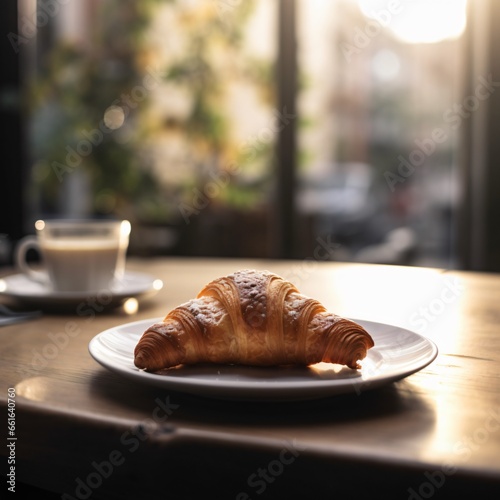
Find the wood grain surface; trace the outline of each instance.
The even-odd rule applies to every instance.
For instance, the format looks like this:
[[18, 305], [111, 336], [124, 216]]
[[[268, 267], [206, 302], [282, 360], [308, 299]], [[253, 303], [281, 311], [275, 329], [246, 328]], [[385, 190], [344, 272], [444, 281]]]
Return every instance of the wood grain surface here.
[[[168, 258], [130, 259], [128, 269], [151, 274], [165, 282], [158, 294], [139, 303], [139, 309], [131, 314], [122, 307], [103, 310], [99, 301], [86, 303], [73, 311], [46, 311], [41, 318], [0, 328], [0, 404], [6, 430], [9, 388], [15, 390], [15, 474], [18, 489], [30, 484], [56, 494], [55, 498], [202, 498], [215, 496], [220, 499], [281, 498], [449, 498], [470, 493], [491, 495], [500, 491], [500, 275], [421, 268], [301, 261], [272, 261]], [[89, 355], [88, 344], [100, 331], [131, 321], [162, 317], [172, 308], [193, 297], [211, 279], [245, 268], [269, 269], [294, 282], [302, 293], [318, 299], [331, 311], [343, 316], [385, 323], [411, 329], [433, 340], [440, 350], [437, 359], [426, 368], [396, 383], [360, 393], [303, 402], [236, 402], [197, 397], [135, 383], [103, 368]], [[7, 462], [10, 451], [3, 442], [0, 454]]]

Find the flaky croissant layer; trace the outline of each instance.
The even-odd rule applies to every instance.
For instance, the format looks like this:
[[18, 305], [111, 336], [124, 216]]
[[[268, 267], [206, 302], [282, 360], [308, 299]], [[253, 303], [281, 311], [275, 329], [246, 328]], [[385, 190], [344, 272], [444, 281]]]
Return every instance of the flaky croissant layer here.
[[300, 294], [293, 284], [268, 271], [242, 270], [208, 283], [195, 298], [171, 310], [161, 322], [151, 325], [142, 335], [135, 349], [134, 360], [136, 367], [153, 372], [183, 364], [211, 363], [253, 365], [257, 366], [306, 365], [322, 362], [342, 364], [354, 369], [360, 368], [359, 361], [366, 357], [368, 349], [374, 346], [373, 339], [365, 329], [358, 324], [329, 312], [316, 300]]

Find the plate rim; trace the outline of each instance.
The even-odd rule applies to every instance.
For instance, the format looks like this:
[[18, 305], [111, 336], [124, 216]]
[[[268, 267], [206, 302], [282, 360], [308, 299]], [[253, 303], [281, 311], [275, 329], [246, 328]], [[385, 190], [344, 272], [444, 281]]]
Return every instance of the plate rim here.
[[[146, 372], [138, 369], [132, 364], [128, 367], [117, 365], [103, 358], [95, 347], [102, 338], [115, 332], [121, 328], [132, 328], [142, 325], [144, 329], [149, 325], [156, 322], [162, 318], [154, 317], [125, 323], [111, 327], [98, 333], [89, 341], [88, 348], [91, 357], [103, 367], [126, 378], [158, 387], [211, 398], [247, 401], [252, 400], [296, 400], [315, 399], [349, 393], [357, 393], [376, 388], [402, 379], [421, 370], [432, 363], [437, 357], [439, 350], [435, 342], [420, 333], [397, 325], [368, 320], [348, 318], [363, 325], [377, 325], [383, 327], [394, 328], [398, 331], [408, 332], [416, 337], [430, 349], [429, 354], [407, 369], [394, 372], [374, 374], [365, 378], [361, 377], [330, 379], [296, 380], [292, 381], [280, 380], [265, 383], [261, 381], [222, 380], [217, 383], [212, 379], [179, 376], [173, 377]], [[139, 340], [142, 333], [129, 332]], [[243, 392], [240, 394], [234, 394], [235, 389]], [[303, 392], [310, 391], [309, 395]], [[266, 367], [255, 367], [261, 369]], [[297, 389], [301, 394], [296, 393]]]

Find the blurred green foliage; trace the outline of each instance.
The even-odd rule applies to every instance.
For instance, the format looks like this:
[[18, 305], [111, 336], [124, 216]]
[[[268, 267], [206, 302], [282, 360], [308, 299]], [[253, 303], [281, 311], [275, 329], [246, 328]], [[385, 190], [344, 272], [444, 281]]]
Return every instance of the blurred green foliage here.
[[[32, 173], [31, 195], [42, 214], [59, 214], [64, 208], [61, 199], [73, 175], [83, 187], [89, 186], [89, 211], [92, 216], [123, 216], [134, 222], [153, 224], [169, 223], [179, 217], [178, 207], [182, 200], [188, 200], [194, 187], [202, 188], [208, 174], [238, 163], [238, 174], [251, 162], [273, 162], [272, 145], [266, 144], [251, 159], [232, 142], [230, 122], [220, 104], [230, 83], [214, 62], [213, 53], [219, 51], [233, 73], [258, 87], [264, 100], [273, 101], [272, 68], [268, 62], [242, 56], [243, 30], [255, 6], [252, 0], [228, 4], [214, 2], [212, 11], [200, 14], [195, 4], [190, 11], [182, 0], [110, 0], [96, 4], [86, 41], [54, 37], [55, 26], [45, 26], [50, 36], [37, 57], [37, 67], [29, 91], [29, 103]], [[149, 147], [154, 138], [173, 132], [181, 133], [192, 144], [193, 178], [178, 185], [161, 183], [153, 166], [154, 159]], [[160, 70], [150, 63], [154, 58], [147, 33], [161, 5], [168, 4], [179, 12], [176, 19], [188, 34], [183, 56]], [[187, 116], [156, 123], [147, 111], [156, 106], [149, 90], [166, 82], [181, 86], [190, 97], [192, 105]], [[237, 206], [247, 206], [258, 201], [267, 178], [252, 182], [241, 182], [240, 175], [232, 175], [215, 202]]]

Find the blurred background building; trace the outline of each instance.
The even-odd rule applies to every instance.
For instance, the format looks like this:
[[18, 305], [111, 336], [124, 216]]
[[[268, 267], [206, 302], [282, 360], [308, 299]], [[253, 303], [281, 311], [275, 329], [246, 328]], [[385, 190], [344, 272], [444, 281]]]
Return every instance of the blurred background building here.
[[[316, 259], [425, 266], [500, 269], [489, 230], [498, 210], [495, 198], [494, 154], [481, 158], [481, 141], [487, 140], [496, 103], [496, 74], [488, 49], [495, 35], [486, 29], [496, 7], [493, 1], [435, 0], [19, 0], [3, 19], [2, 59], [8, 69], [2, 78], [2, 122], [9, 124], [11, 152], [4, 169], [2, 232], [3, 261], [8, 262], [11, 247], [21, 235], [31, 232], [35, 219], [47, 217], [127, 217], [133, 224], [130, 252], [139, 255], [164, 255]], [[483, 174], [471, 174], [471, 165]]]

